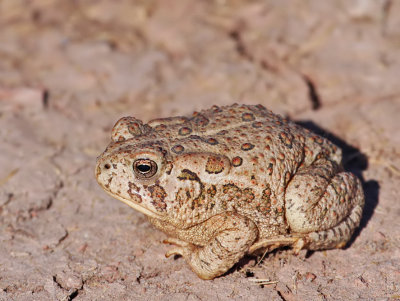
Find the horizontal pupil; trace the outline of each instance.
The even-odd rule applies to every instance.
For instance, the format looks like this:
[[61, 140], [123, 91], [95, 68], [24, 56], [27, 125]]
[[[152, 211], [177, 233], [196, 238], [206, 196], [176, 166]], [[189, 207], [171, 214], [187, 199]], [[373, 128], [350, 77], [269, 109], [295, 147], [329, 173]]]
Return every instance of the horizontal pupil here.
[[151, 168], [150, 165], [138, 165], [137, 168], [140, 172], [144, 173], [149, 172]]

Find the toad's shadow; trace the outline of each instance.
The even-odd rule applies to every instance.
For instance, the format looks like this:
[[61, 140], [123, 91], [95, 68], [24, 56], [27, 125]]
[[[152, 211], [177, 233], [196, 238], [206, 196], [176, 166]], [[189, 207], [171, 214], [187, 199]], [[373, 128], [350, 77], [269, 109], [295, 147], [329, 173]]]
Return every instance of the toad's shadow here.
[[379, 193], [380, 188], [378, 182], [374, 180], [365, 181], [362, 175], [362, 171], [368, 169], [368, 160], [365, 154], [361, 153], [360, 150], [348, 144], [343, 140], [331, 133], [321, 128], [312, 121], [301, 121], [295, 123], [329, 140], [342, 149], [343, 153], [343, 165], [345, 170], [353, 173], [361, 180], [365, 197], [365, 203], [362, 218], [359, 226], [356, 230], [346, 247], [346, 248], [350, 246], [361, 232], [363, 228], [365, 228], [371, 218], [378, 203]]

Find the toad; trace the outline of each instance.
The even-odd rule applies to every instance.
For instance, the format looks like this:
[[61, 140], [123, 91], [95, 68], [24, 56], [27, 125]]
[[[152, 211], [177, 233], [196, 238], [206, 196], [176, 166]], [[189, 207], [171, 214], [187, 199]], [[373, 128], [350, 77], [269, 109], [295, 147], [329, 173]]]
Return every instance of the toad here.
[[341, 164], [342, 155], [340, 149], [329, 141], [277, 115], [260, 105], [235, 105], [222, 107], [214, 106], [210, 109], [195, 113], [190, 117], [173, 117], [152, 120], [146, 124], [133, 117], [121, 118], [112, 129], [112, 141], [98, 158], [95, 173], [98, 182], [107, 193], [147, 216], [150, 222], [170, 237], [164, 242], [175, 245], [165, 256], [181, 255], [201, 279], [212, 279], [225, 273], [245, 255], [263, 251], [269, 251], [282, 246], [291, 246], [297, 254], [302, 249], [314, 250], [340, 248], [345, 245], [360, 222], [365, 197], [359, 179], [351, 173], [344, 171]]

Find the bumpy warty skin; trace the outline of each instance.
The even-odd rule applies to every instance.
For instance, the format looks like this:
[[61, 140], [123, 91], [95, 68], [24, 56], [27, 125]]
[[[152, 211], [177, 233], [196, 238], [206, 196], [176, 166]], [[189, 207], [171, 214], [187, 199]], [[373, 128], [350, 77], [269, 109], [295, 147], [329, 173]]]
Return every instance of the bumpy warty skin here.
[[341, 150], [327, 140], [259, 106], [236, 105], [221, 107], [214, 106], [210, 109], [193, 113], [192, 117], [173, 117], [153, 120], [146, 124], [132, 116], [119, 119], [112, 131], [112, 141], [102, 155], [97, 158], [96, 178], [106, 192], [148, 216], [152, 223], [171, 237], [167, 242], [177, 246], [165, 255], [181, 254], [194, 271], [203, 279], [210, 279], [222, 275], [247, 253], [290, 245], [297, 251], [303, 248], [312, 249], [326, 249], [344, 246], [360, 222], [364, 200], [360, 181], [352, 174], [343, 171], [341, 165]]

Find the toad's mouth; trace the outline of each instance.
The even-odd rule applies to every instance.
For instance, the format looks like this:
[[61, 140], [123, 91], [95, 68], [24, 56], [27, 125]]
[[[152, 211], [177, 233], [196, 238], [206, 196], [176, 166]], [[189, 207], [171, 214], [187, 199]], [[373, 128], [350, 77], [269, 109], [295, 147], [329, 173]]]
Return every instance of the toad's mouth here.
[[149, 217], [157, 219], [162, 219], [162, 215], [151, 210], [143, 206], [130, 200], [114, 194], [104, 187], [103, 188], [109, 195], [118, 200], [126, 204], [132, 208], [144, 214]]

